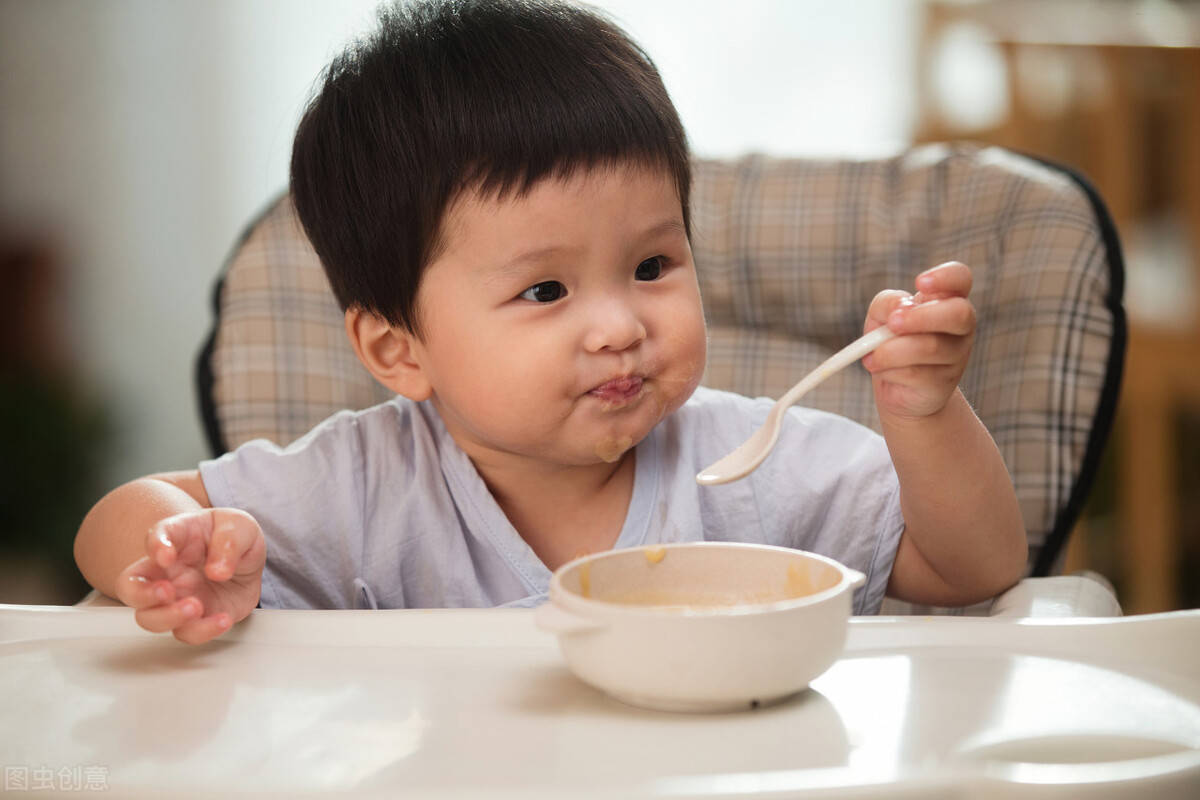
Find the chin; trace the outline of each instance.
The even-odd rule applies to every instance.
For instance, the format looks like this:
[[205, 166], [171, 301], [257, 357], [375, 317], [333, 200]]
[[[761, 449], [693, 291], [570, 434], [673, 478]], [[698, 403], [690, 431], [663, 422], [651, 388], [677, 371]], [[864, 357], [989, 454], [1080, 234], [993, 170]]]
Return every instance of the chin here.
[[617, 463], [628, 452], [638, 444], [630, 437], [624, 436], [622, 437], [608, 437], [598, 440], [595, 447], [595, 456], [605, 463]]

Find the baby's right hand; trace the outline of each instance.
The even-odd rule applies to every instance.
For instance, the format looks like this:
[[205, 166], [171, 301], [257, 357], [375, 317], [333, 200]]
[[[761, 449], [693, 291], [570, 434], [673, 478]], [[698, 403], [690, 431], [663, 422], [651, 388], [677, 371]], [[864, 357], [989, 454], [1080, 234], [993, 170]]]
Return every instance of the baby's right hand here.
[[170, 631], [181, 641], [193, 644], [206, 642], [218, 636], [249, 615], [259, 601], [266, 550], [262, 529], [253, 517], [237, 509], [215, 508], [184, 513], [161, 520], [147, 533], [146, 556], [129, 565], [116, 579], [117, 599], [136, 610], [135, 619], [140, 626], [152, 632]]

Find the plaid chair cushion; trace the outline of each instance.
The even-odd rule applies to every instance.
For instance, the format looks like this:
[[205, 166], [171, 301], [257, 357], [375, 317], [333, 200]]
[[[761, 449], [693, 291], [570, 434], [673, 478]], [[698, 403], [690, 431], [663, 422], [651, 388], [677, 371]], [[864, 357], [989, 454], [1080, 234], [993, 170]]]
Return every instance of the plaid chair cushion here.
[[[711, 335], [705, 384], [753, 395], [780, 396], [809, 369], [859, 335], [872, 296], [884, 288], [911, 288], [917, 272], [946, 260], [970, 264], [976, 279], [971, 297], [978, 311], [978, 335], [962, 389], [997, 442], [1013, 477], [1029, 536], [1031, 573], [1049, 574], [1086, 496], [1112, 420], [1124, 349], [1121, 257], [1106, 211], [1087, 185], [1064, 171], [993, 147], [926, 145], [889, 158], [866, 160], [773, 159], [697, 160], [693, 193], [693, 247]], [[285, 444], [338, 409], [367, 407], [389, 397], [356, 360], [343, 332], [342, 317], [286, 195], [253, 224], [232, 255], [214, 298], [217, 322], [199, 364], [201, 403], [215, 453], [259, 436]], [[846, 415], [878, 430], [868, 375], [859, 366], [841, 372], [805, 398], [806, 404]]]

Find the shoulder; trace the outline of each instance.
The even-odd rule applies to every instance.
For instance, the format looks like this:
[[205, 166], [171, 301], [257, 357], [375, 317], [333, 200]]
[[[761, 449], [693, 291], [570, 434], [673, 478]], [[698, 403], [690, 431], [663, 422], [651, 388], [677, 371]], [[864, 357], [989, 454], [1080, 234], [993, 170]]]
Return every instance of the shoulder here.
[[428, 419], [412, 401], [399, 397], [366, 409], [340, 411], [325, 419], [295, 441], [283, 445], [264, 439], [252, 440], [219, 457], [200, 463], [200, 471], [207, 487], [211, 484], [253, 481], [267, 483], [291, 482], [297, 486], [304, 486], [316, 480], [361, 473], [365, 465], [400, 443], [410, 443], [419, 437], [411, 435], [414, 429], [428, 429]]
[[754, 418], [764, 418], [774, 401], [765, 397], [752, 398], [741, 394], [702, 386], [697, 388], [691, 398], [672, 416], [683, 425], [699, 425], [707, 422], [728, 419], [731, 414], [737, 419]]
[[[436, 414], [423, 412], [422, 406], [403, 397], [398, 396], [375, 406], [359, 410], [343, 410], [328, 417], [303, 436], [282, 448], [275, 448], [284, 453], [313, 449], [348, 446], [365, 450], [378, 445], [390, 445], [409, 440], [403, 434], [414, 430], [428, 430]], [[261, 442], [247, 444], [270, 448], [270, 444]]]
[[340, 437], [359, 436], [365, 431], [386, 430], [426, 424], [418, 404], [398, 396], [374, 406], [359, 410], [343, 410], [332, 415], [317, 425], [307, 434], [296, 441], [292, 446], [304, 446], [312, 441], [327, 438], [335, 439]]
[[665, 452], [664, 467], [674, 461], [684, 461], [686, 470], [701, 462], [705, 465], [725, 453], [748, 436], [764, 421], [771, 402], [765, 398], [754, 399], [730, 392], [699, 386], [686, 403], [662, 422], [656, 434]]
[[[801, 473], [823, 488], [845, 480], [848, 474], [863, 469], [873, 478], [892, 467], [885, 441], [877, 432], [847, 417], [809, 407], [793, 406], [788, 410], [777, 442], [770, 456], [754, 474], [755, 484], [792, 483]], [[664, 468], [676, 467], [693, 473], [724, 457], [751, 437], [764, 423], [775, 401], [764, 397], [752, 398], [734, 393], [701, 387], [674, 415], [664, 422], [657, 434]]]

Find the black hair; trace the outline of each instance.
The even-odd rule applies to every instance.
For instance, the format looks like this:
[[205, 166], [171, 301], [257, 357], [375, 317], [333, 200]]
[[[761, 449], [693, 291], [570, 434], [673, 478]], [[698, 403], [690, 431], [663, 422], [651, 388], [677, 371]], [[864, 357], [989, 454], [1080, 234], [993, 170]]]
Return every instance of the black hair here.
[[629, 162], [666, 169], [677, 187], [686, 229], [689, 219], [690, 161], [683, 127], [653, 62], [618, 26], [591, 8], [547, 0], [429, 0], [381, 7], [378, 30], [349, 47], [329, 65], [297, 128], [291, 163], [291, 188], [298, 215], [323, 265], [341, 308], [359, 307], [418, 334], [415, 300], [422, 272], [437, 256], [443, 216], [463, 190], [522, 195], [544, 177], [567, 177], [577, 170]]

